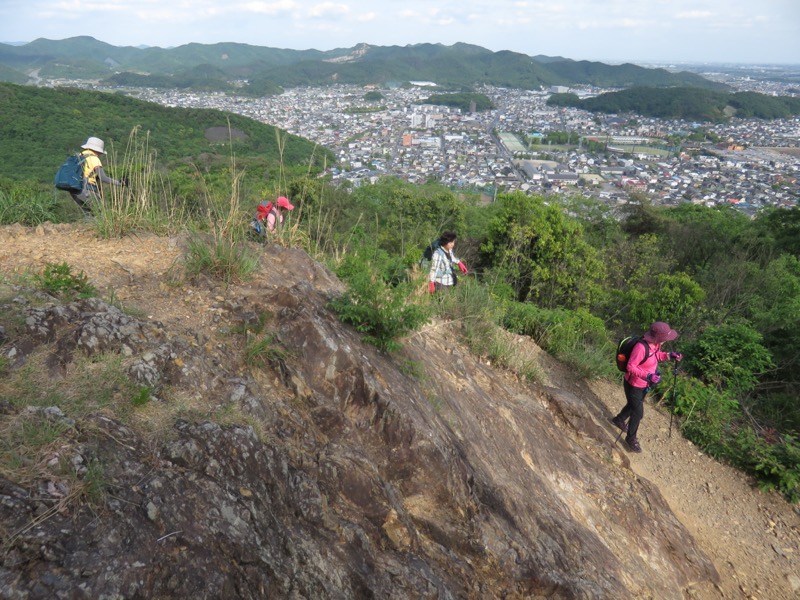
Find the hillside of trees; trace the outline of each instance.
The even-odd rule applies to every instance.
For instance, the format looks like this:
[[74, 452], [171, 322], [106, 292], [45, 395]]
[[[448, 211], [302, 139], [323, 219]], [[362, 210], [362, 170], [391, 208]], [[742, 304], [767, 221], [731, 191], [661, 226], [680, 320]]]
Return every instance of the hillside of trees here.
[[483, 94], [465, 93], [455, 93], [451, 94], [433, 94], [426, 99], [419, 102], [421, 104], [439, 105], [459, 108], [464, 112], [468, 112], [474, 101], [476, 111], [480, 112], [494, 109], [495, 108], [490, 98]]
[[117, 94], [84, 91], [71, 88], [51, 89], [0, 83], [0, 127], [4, 140], [0, 147], [0, 177], [51, 184], [55, 171], [67, 155], [78, 150], [89, 135], [103, 138], [112, 157], [123, 153], [133, 130], [147, 139], [149, 151], [154, 152], [165, 169], [228, 170], [233, 154], [240, 167], [247, 169], [247, 177], [257, 180], [276, 175], [279, 167], [306, 173], [309, 168], [317, 171], [326, 159], [330, 163], [331, 153], [300, 137], [289, 135], [273, 127], [248, 118], [210, 109], [169, 108]]
[[730, 93], [692, 87], [659, 88], [649, 87], [634, 87], [620, 91], [604, 93], [593, 97], [581, 99], [576, 94], [552, 94], [547, 103], [552, 106], [567, 106], [579, 108], [592, 112], [609, 114], [630, 113], [659, 118], [672, 118], [701, 121], [722, 122], [733, 116], [744, 118], [758, 118], [765, 119], [788, 118], [800, 114], [800, 98], [784, 96], [770, 96], [754, 92], [744, 92]]
[[[248, 94], [280, 93], [280, 88], [329, 85], [333, 83], [366, 84], [431, 80], [447, 90], [484, 84], [524, 89], [538, 89], [552, 85], [587, 84], [618, 87], [634, 85], [667, 86], [695, 86], [708, 89], [727, 89], [722, 85], [690, 72], [673, 73], [663, 69], [651, 69], [629, 64], [614, 66], [601, 63], [539, 56], [535, 57], [508, 51], [493, 52], [478, 46], [459, 43], [453, 45], [427, 44], [382, 47], [363, 44], [353, 48], [327, 51], [278, 49], [234, 43], [190, 44], [171, 49], [116, 47], [83, 35], [58, 41], [42, 39], [20, 46], [0, 44], [0, 79], [18, 80], [36, 68], [42, 78], [103, 79], [111, 85], [160, 87], [170, 85], [201, 91], [210, 89], [227, 91], [236, 86], [237, 93]], [[248, 82], [244, 87], [237, 86], [244, 79]]]

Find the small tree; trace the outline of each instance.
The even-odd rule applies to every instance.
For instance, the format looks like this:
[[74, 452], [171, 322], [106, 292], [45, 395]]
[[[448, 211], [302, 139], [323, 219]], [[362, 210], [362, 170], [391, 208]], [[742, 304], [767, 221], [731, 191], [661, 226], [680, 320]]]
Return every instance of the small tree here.
[[574, 308], [590, 306], [601, 292], [599, 283], [606, 273], [596, 251], [584, 240], [582, 227], [575, 219], [571, 219], [558, 205], [546, 205], [542, 197], [530, 197], [518, 192], [498, 197], [500, 205], [499, 214], [490, 221], [486, 238], [481, 250], [483, 261], [514, 289], [518, 301], [536, 300], [541, 306]]

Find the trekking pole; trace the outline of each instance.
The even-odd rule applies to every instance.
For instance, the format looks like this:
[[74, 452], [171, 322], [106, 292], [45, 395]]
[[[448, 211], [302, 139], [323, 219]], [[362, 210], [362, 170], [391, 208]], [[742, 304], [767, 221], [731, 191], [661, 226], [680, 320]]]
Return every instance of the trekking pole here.
[[673, 359], [674, 362], [673, 367], [673, 385], [671, 402], [670, 413], [670, 420], [669, 433], [668, 437], [671, 438], [672, 427], [673, 421], [675, 404], [676, 400], [677, 379], [678, 369], [678, 365], [677, 360]]
[[615, 447], [621, 437], [621, 436], [624, 431], [621, 428], [615, 440], [614, 445]]

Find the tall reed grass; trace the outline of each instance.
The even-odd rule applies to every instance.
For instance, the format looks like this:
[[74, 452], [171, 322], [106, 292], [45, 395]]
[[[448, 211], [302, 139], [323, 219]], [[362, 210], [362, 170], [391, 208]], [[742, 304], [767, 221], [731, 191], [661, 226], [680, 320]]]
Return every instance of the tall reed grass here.
[[93, 207], [96, 228], [99, 235], [105, 238], [119, 238], [138, 230], [149, 230], [161, 235], [172, 235], [186, 228], [190, 219], [185, 207], [172, 199], [166, 174], [158, 168], [157, 153], [150, 148], [150, 132], [142, 134], [138, 126], [131, 131], [124, 151], [119, 155], [113, 147], [107, 156], [108, 170], [129, 183], [125, 186], [105, 186], [103, 195]]

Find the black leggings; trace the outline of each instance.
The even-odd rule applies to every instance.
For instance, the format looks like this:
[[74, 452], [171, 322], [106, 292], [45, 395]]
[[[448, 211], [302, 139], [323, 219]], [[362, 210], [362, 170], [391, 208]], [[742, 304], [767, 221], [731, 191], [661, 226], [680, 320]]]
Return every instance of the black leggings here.
[[639, 424], [643, 417], [644, 400], [648, 390], [647, 388], [638, 388], [631, 385], [625, 380], [623, 386], [627, 402], [625, 406], [617, 416], [617, 419], [624, 421], [629, 418], [626, 440], [631, 440], [637, 437], [637, 433]]

